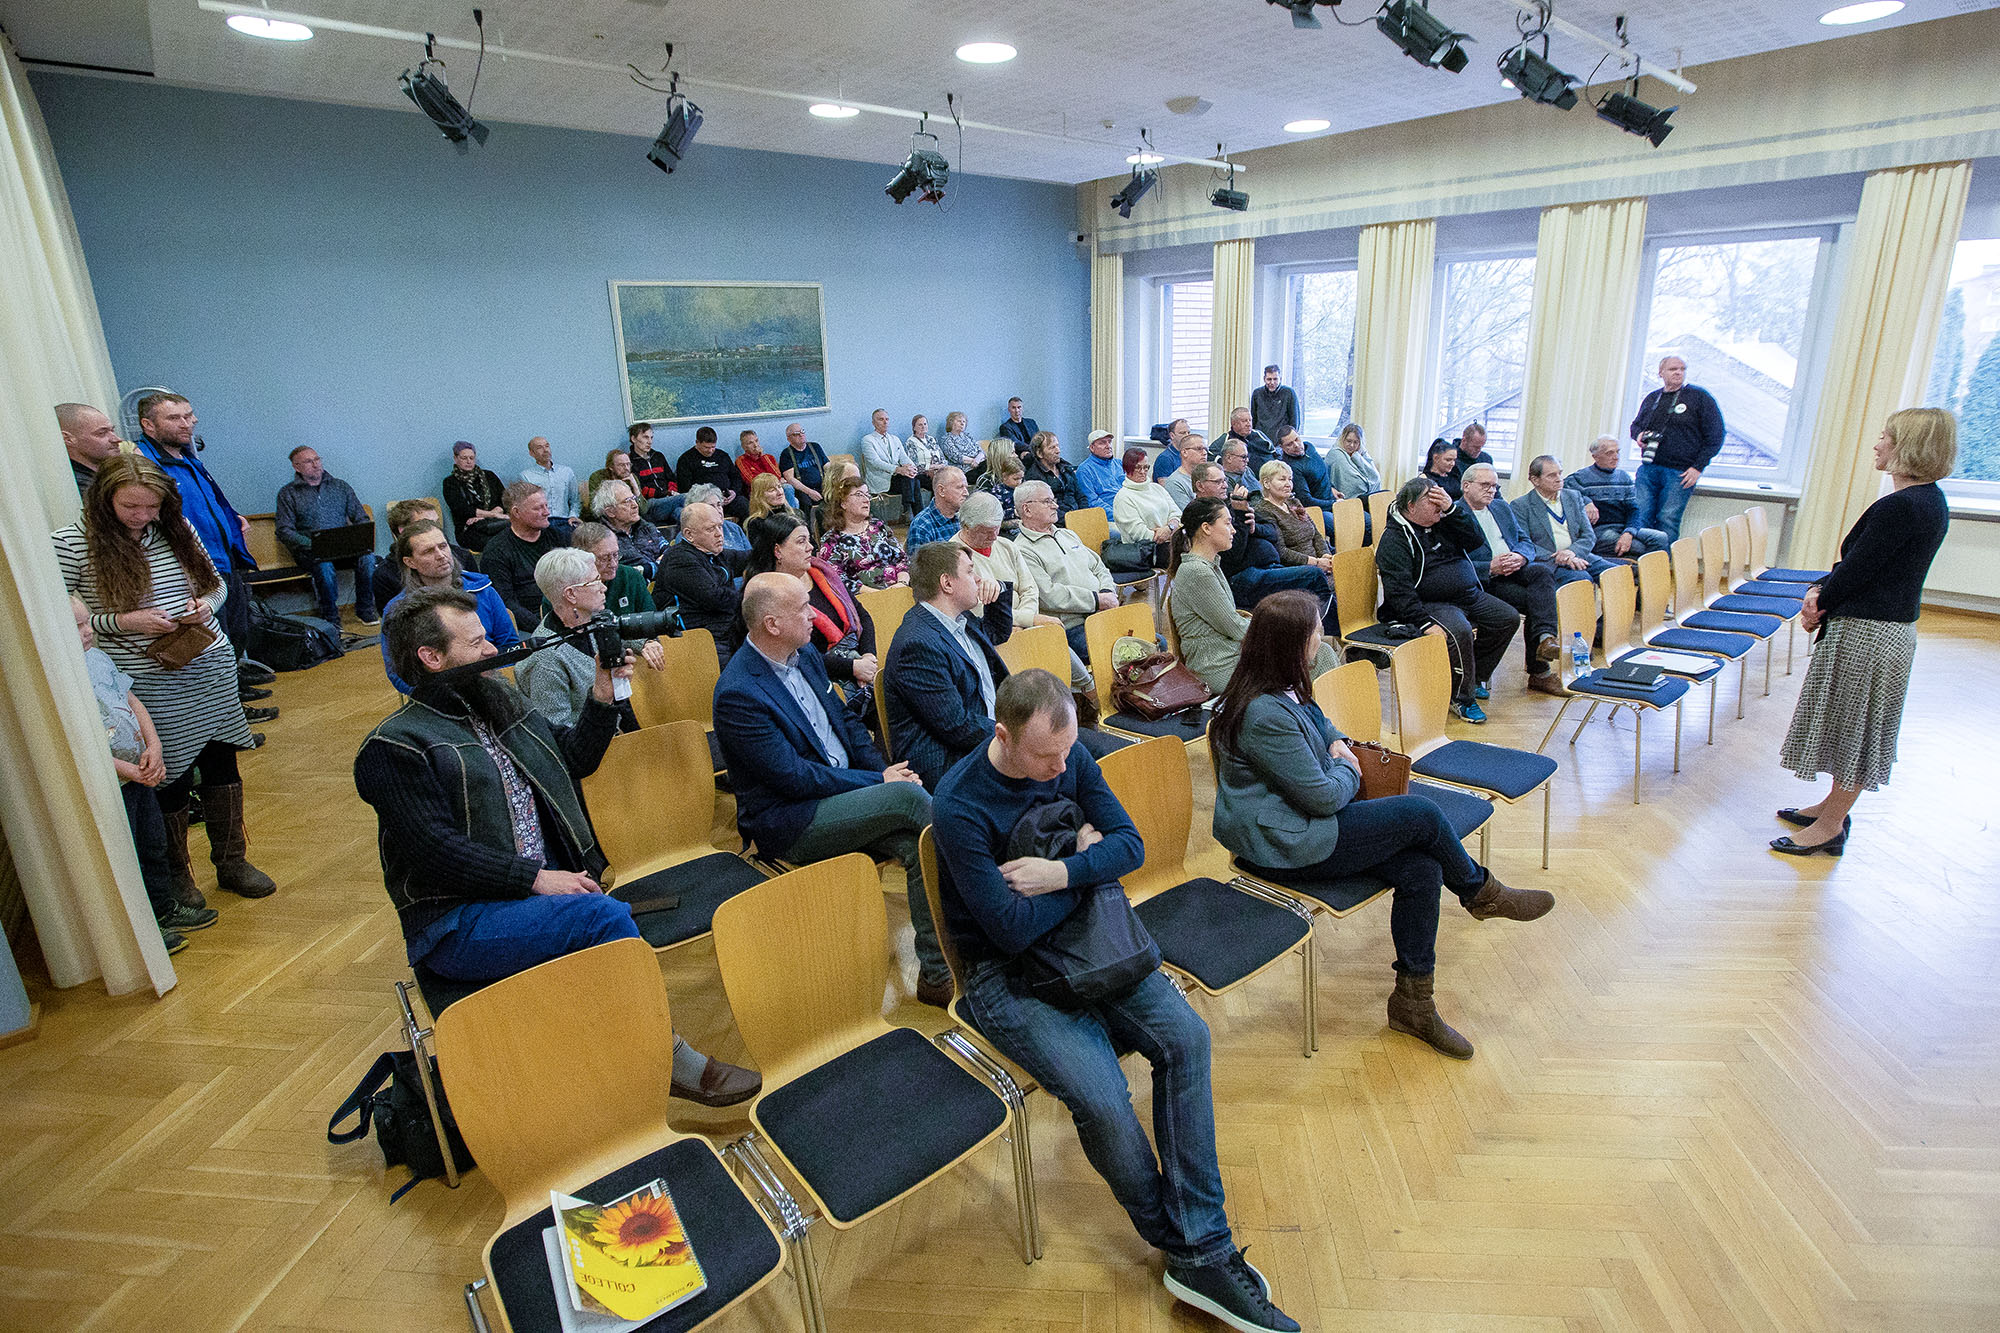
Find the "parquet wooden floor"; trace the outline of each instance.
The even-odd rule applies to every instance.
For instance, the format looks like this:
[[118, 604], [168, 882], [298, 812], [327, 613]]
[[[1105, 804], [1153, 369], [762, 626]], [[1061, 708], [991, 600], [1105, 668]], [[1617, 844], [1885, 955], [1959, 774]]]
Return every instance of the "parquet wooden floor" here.
[[[1553, 864], [1538, 871], [1539, 808], [1501, 810], [1494, 865], [1510, 881], [1551, 887], [1561, 904], [1540, 924], [1478, 923], [1448, 907], [1440, 937], [1439, 1006], [1479, 1047], [1462, 1065], [1384, 1029], [1390, 971], [1384, 906], [1321, 930], [1321, 1051], [1299, 1058], [1294, 973], [1283, 967], [1205, 1012], [1214, 1029], [1216, 1111], [1231, 1216], [1284, 1307], [1313, 1330], [1992, 1330], [2000, 1325], [2000, 845], [1992, 815], [2000, 719], [2000, 623], [1935, 612], [1927, 615], [1894, 787], [1861, 803], [1845, 860], [1786, 861], [1766, 853], [1772, 809], [1805, 793], [1775, 762], [1801, 676], [1782, 677], [1735, 722], [1729, 685], [1713, 750], [1691, 708], [1681, 774], [1670, 775], [1666, 727], [1649, 728], [1645, 806], [1629, 803], [1630, 722], [1593, 723], [1573, 751], [1558, 737]], [[395, 1204], [374, 1142], [329, 1147], [323, 1121], [378, 1053], [397, 1044], [389, 983], [408, 974], [349, 762], [360, 738], [393, 699], [368, 651], [280, 682], [268, 749], [246, 758], [254, 854], [283, 888], [263, 903], [220, 900], [224, 918], [177, 959], [181, 984], [163, 1000], [44, 990], [41, 1038], [0, 1054], [0, 1325], [4, 1330], [449, 1330], [465, 1325], [459, 1293], [500, 1213], [497, 1197], [477, 1171], [456, 1191], [428, 1181]], [[1024, 1267], [1012, 1247], [1011, 1175], [1003, 1146], [856, 1231], [818, 1235], [831, 1322], [842, 1333], [1213, 1328], [1168, 1299], [1151, 1256], [1084, 1161], [1068, 1121], [1040, 1094], [1032, 1099], [1046, 1258]], [[666, 964], [678, 1024], [699, 1046], [740, 1056], [707, 947], [695, 946]], [[1533, 745], [1556, 703], [1525, 692], [1509, 666], [1481, 739]], [[729, 1330], [796, 1329], [793, 1289], [781, 1278], [724, 1324]], [[1198, 828], [1206, 828], [1210, 773], [1197, 753]], [[728, 1132], [728, 1115], [689, 1108], [686, 1123]], [[938, 1012], [905, 1002], [898, 1016], [934, 1028]]]

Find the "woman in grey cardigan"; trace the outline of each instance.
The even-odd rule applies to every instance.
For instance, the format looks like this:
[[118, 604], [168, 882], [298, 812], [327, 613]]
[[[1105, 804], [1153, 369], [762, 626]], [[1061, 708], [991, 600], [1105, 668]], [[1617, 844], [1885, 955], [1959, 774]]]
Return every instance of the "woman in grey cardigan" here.
[[[1183, 510], [1170, 571], [1172, 580], [1168, 605], [1184, 663], [1217, 695], [1229, 685], [1249, 621], [1237, 608], [1233, 594], [1217, 560], [1234, 543], [1235, 529], [1226, 500], [1200, 497]], [[1314, 678], [1338, 665], [1338, 657], [1330, 646], [1321, 641], [1315, 650], [1310, 673]]]
[[[524, 659], [516, 669], [517, 684], [533, 706], [556, 728], [573, 726], [595, 682], [595, 656], [572, 640], [544, 649]], [[572, 547], [548, 552], [538, 560], [534, 576], [550, 609], [534, 637], [548, 638], [582, 625], [605, 606], [605, 587], [592, 552]], [[621, 733], [640, 729], [630, 701], [632, 657], [628, 650], [627, 663], [613, 673]], [[637, 645], [649, 669], [663, 668], [665, 655], [656, 640]]]
[[1319, 626], [1317, 602], [1303, 592], [1285, 591], [1260, 601], [1249, 623], [1234, 676], [1217, 707], [1209, 734], [1217, 785], [1212, 830], [1250, 873], [1291, 888], [1362, 876], [1388, 882], [1393, 892], [1390, 929], [1395, 951], [1396, 988], [1388, 1002], [1389, 1026], [1457, 1059], [1470, 1058], [1473, 1047], [1439, 1017], [1432, 997], [1440, 887], [1449, 887], [1475, 919], [1533, 920], [1550, 910], [1555, 900], [1546, 891], [1510, 889], [1469, 857], [1437, 805], [1412, 794], [1357, 802], [1361, 770], [1349, 746], [1313, 700], [1309, 665]]

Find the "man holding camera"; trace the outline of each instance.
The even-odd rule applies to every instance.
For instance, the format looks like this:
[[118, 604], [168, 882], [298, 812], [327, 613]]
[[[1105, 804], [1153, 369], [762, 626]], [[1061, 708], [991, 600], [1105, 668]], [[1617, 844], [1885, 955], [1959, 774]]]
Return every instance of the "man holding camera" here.
[[1702, 472], [1720, 451], [1727, 431], [1718, 403], [1705, 389], [1686, 383], [1687, 366], [1681, 357], [1669, 355], [1658, 364], [1662, 387], [1646, 395], [1630, 427], [1631, 437], [1640, 444], [1642, 461], [1635, 478], [1635, 505], [1630, 527], [1663, 531], [1669, 544], [1679, 538], [1681, 517]]
[[[445, 586], [406, 591], [387, 614], [383, 637], [396, 672], [416, 685], [411, 697], [364, 740], [353, 769], [359, 795], [376, 810], [385, 886], [397, 910], [410, 963], [460, 981], [494, 981], [579, 950], [638, 934], [629, 905], [606, 895], [600, 884], [607, 867], [575, 784], [596, 770], [617, 728], [612, 671], [597, 665], [590, 695], [571, 728], [554, 728], [515, 688], [477, 668], [495, 655], [471, 595]], [[755, 1095], [762, 1083], [755, 1073], [703, 1056], [677, 1037], [673, 1059], [672, 1093], [710, 1106], [735, 1105]]]

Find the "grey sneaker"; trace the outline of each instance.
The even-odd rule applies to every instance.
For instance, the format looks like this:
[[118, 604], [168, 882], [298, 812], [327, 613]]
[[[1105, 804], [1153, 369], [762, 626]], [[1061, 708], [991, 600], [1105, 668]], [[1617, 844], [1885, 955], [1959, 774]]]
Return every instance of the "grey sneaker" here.
[[219, 918], [219, 914], [215, 909], [194, 907], [178, 902], [157, 921], [163, 931], [188, 932], [204, 929], [214, 924]]
[[162, 940], [166, 953], [170, 956], [182, 951], [188, 946], [188, 941], [178, 932], [162, 929]]
[[1300, 1325], [1271, 1304], [1262, 1275], [1248, 1263], [1239, 1249], [1221, 1263], [1191, 1268], [1168, 1267], [1163, 1284], [1177, 1299], [1211, 1315], [1230, 1328], [1246, 1333], [1299, 1333]]

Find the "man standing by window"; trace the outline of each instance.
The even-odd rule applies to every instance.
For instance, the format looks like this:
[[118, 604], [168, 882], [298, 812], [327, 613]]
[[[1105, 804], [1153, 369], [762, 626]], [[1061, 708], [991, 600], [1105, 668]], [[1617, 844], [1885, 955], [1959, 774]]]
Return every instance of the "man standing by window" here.
[[1669, 355], [1662, 360], [1658, 370], [1663, 385], [1646, 396], [1630, 426], [1630, 436], [1640, 444], [1642, 461], [1635, 478], [1636, 492], [1632, 528], [1664, 531], [1669, 543], [1679, 538], [1681, 517], [1701, 474], [1721, 449], [1727, 429], [1718, 403], [1705, 389], [1686, 383], [1687, 365], [1681, 357]]
[[1277, 365], [1267, 365], [1263, 370], [1263, 382], [1261, 387], [1252, 391], [1249, 406], [1254, 429], [1273, 441], [1281, 440], [1287, 429], [1298, 430], [1302, 428], [1298, 398], [1293, 389], [1280, 383], [1280, 371]]

